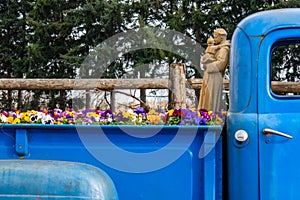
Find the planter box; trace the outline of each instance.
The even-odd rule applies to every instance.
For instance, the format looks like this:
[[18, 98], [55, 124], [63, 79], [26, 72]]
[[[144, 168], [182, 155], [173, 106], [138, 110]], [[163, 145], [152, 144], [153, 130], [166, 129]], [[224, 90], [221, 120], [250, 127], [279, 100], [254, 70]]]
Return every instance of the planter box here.
[[[42, 125], [32, 124], [14, 125], [4, 124], [0, 133], [0, 160], [23, 160], [35, 162], [36, 160], [76, 162], [94, 166], [102, 170], [111, 178], [119, 198], [123, 200], [135, 199], [162, 200], [170, 199], [175, 200], [183, 200], [222, 199], [222, 126], [109, 126], [57, 125]], [[30, 168], [25, 170], [36, 171], [35, 167]]]

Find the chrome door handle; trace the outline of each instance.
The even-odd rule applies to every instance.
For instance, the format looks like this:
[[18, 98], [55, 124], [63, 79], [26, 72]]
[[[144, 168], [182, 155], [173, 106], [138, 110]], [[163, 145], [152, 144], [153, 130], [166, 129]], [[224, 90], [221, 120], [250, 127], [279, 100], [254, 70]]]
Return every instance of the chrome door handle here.
[[280, 136], [291, 139], [293, 139], [293, 136], [280, 132], [269, 128], [265, 128], [264, 130], [263, 128], [263, 134], [268, 135], [268, 134], [272, 134]]

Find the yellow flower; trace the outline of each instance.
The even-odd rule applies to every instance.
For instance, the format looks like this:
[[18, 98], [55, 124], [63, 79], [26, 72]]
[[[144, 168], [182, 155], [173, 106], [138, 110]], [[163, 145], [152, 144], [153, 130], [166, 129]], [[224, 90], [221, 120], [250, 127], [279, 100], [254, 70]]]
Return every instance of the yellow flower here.
[[73, 117], [75, 112], [73, 111], [66, 111], [66, 113]]
[[130, 114], [127, 112], [123, 111], [122, 114], [124, 118], [129, 118]]
[[174, 110], [172, 109], [170, 110], [168, 110], [168, 113], [171, 117], [173, 114]]
[[63, 124], [61, 120], [60, 119], [60, 118], [56, 120], [55, 119], [53, 123], [56, 124]]
[[26, 115], [24, 118], [24, 119], [26, 122], [30, 122], [30, 118], [29, 115]]
[[216, 122], [215, 120], [216, 125], [218, 125], [222, 124], [222, 118], [218, 117], [216, 117]]
[[148, 115], [147, 117], [147, 121], [148, 119], [151, 123], [155, 124], [159, 124], [161, 121], [161, 120], [160, 116], [156, 115]]
[[124, 118], [134, 119], [135, 117], [135, 115], [129, 112], [127, 112], [123, 111], [122, 114]]
[[28, 122], [29, 124], [30, 120], [30, 114], [28, 111], [20, 114], [20, 119], [26, 121], [24, 122]]
[[61, 117], [56, 120], [57, 124], [63, 124], [63, 118]]
[[13, 124], [19, 124], [20, 123], [20, 119], [19, 118], [15, 118], [13, 122]]
[[14, 120], [15, 119], [11, 116], [9, 116], [7, 120], [8, 122], [8, 123], [12, 124]]
[[38, 114], [38, 111], [34, 110], [32, 110], [30, 111], [27, 112], [37, 115], [35, 114]]
[[98, 115], [94, 112], [91, 112], [87, 113], [88, 118], [89, 117], [93, 117], [91, 116], [97, 117]]
[[153, 109], [151, 109], [148, 114], [151, 115], [155, 115], [159, 113], [155, 110]]
[[138, 114], [138, 121], [141, 122], [143, 118], [143, 115], [142, 114]]

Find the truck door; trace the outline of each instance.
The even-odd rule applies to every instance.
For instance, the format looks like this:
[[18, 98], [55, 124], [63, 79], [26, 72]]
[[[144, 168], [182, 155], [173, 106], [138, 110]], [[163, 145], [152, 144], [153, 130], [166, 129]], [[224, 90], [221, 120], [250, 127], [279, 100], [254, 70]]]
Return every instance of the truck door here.
[[300, 84], [300, 28], [290, 28], [288, 29], [280, 29], [269, 33], [262, 38], [259, 50], [259, 55], [257, 68], [258, 86], [258, 107], [259, 153], [259, 192], [261, 200], [280, 199], [278, 200], [296, 199], [300, 199], [300, 104], [300, 93], [297, 88]]

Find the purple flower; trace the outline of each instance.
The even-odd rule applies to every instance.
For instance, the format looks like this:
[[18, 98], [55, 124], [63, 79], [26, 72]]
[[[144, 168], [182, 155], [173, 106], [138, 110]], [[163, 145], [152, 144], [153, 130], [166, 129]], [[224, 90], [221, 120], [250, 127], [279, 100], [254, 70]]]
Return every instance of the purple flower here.
[[91, 116], [90, 119], [92, 122], [96, 122], [96, 118], [93, 116]]
[[184, 119], [183, 121], [182, 119], [178, 125], [192, 125], [192, 121], [189, 119]]
[[196, 116], [195, 119], [195, 124], [198, 125], [206, 125], [206, 121], [208, 121], [206, 119], [199, 116]]
[[54, 110], [50, 110], [48, 111], [49, 115], [53, 117], [54, 115]]
[[75, 118], [85, 118], [85, 115], [82, 113], [76, 113], [75, 116]]
[[185, 114], [183, 115], [187, 118], [195, 118], [196, 116], [196, 112], [190, 111], [192, 110], [185, 109], [184, 112]]
[[146, 119], [146, 114], [145, 110], [141, 107], [137, 108], [136, 108], [135, 112], [139, 115], [140, 113], [142, 115], [142, 119]]
[[82, 113], [86, 115], [87, 113], [95, 111], [91, 109], [85, 109], [87, 110], [83, 110]]
[[200, 109], [200, 111], [199, 109], [200, 115], [203, 115], [209, 112], [205, 109]]
[[116, 121], [121, 122], [125, 122], [129, 121], [129, 118], [125, 118], [122, 114], [123, 113], [118, 113], [115, 117]]
[[73, 118], [71, 115], [67, 114], [66, 117], [68, 120], [72, 120]]
[[207, 121], [211, 120], [211, 116], [209, 115], [207, 110], [205, 109], [200, 109], [199, 112], [200, 112], [200, 116], [203, 116], [201, 117], [207, 120], [205, 121]]
[[62, 110], [58, 108], [55, 108], [54, 111], [55, 112], [58, 114], [62, 113]]
[[217, 116], [216, 113], [212, 113], [211, 115], [211, 119], [214, 120], [215, 120]]
[[135, 112], [138, 114], [142, 114], [145, 113], [144, 109], [141, 107], [137, 108], [136, 108]]
[[200, 122], [199, 120], [199, 125], [206, 125], [207, 120], [203, 118], [201, 118]]
[[113, 117], [113, 115], [112, 110], [106, 110], [105, 112], [101, 113], [101, 117]]

